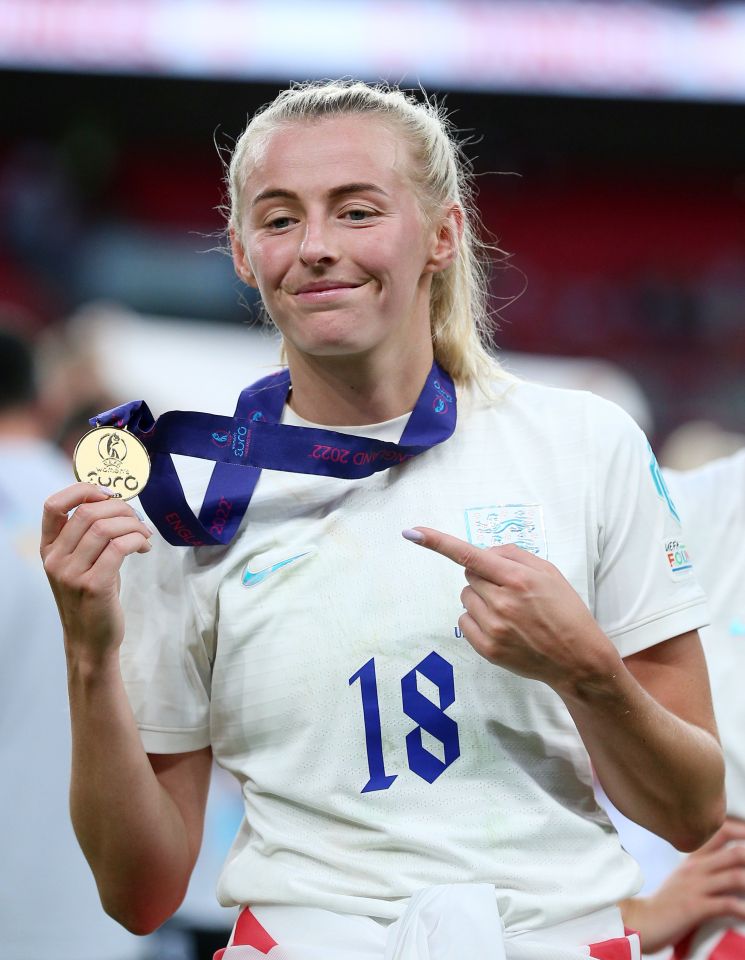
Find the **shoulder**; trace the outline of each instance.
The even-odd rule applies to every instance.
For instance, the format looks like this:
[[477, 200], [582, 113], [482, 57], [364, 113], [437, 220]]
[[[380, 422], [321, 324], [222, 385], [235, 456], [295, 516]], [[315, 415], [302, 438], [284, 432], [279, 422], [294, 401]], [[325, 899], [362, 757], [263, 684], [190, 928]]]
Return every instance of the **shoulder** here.
[[643, 432], [631, 415], [616, 403], [586, 390], [556, 387], [519, 379], [493, 381], [486, 392], [474, 391], [469, 392], [466, 409], [509, 418], [515, 421], [535, 422], [545, 429], [566, 436], [571, 433], [583, 433], [612, 439], [621, 436], [644, 437]]

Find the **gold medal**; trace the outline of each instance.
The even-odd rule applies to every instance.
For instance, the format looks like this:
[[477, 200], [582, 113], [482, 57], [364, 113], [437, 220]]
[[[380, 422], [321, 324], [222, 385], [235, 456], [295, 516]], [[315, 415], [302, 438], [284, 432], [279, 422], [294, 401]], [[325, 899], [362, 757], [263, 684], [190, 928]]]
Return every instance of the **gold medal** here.
[[127, 430], [114, 427], [100, 426], [88, 432], [78, 441], [73, 456], [73, 466], [76, 479], [106, 488], [114, 496], [127, 500], [139, 495], [146, 485], [150, 472], [150, 460], [146, 449], [140, 440]]

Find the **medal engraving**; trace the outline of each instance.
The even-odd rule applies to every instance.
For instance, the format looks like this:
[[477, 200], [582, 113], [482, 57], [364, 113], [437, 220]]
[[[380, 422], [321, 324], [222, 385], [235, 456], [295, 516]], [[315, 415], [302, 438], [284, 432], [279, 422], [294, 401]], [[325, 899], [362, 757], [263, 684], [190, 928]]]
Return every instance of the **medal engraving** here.
[[96, 427], [80, 438], [73, 455], [73, 466], [76, 479], [109, 489], [113, 496], [126, 500], [136, 496], [145, 488], [150, 472], [150, 460], [147, 452], [140, 440], [127, 430], [111, 427]]

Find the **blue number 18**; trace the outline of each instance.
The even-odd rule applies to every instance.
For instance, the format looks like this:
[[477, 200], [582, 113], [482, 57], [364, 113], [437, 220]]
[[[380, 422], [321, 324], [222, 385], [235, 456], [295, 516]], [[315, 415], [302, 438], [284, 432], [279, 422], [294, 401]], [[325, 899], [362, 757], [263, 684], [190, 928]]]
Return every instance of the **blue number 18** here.
[[[403, 711], [418, 724], [406, 737], [408, 768], [431, 784], [460, 756], [460, 748], [457, 723], [443, 712], [455, 702], [454, 674], [452, 664], [433, 651], [401, 679]], [[367, 756], [370, 777], [361, 792], [387, 790], [395, 780], [397, 774], [387, 775], [385, 771], [378, 692], [374, 658], [370, 658], [349, 680], [350, 685], [359, 680], [361, 692]], [[435, 704], [419, 691], [417, 685], [417, 672], [431, 681], [439, 689], [439, 704]], [[441, 742], [444, 750], [444, 761], [426, 749], [422, 741], [422, 730]]]

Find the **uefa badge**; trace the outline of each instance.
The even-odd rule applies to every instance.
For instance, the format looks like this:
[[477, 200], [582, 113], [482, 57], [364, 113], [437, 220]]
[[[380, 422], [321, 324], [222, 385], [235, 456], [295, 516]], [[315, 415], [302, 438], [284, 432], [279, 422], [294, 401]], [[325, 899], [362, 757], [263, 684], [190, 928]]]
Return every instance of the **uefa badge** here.
[[73, 455], [73, 466], [76, 479], [106, 488], [113, 496], [126, 500], [139, 496], [146, 484], [150, 473], [150, 460], [146, 449], [140, 440], [127, 430], [114, 427], [96, 427], [80, 438]]

